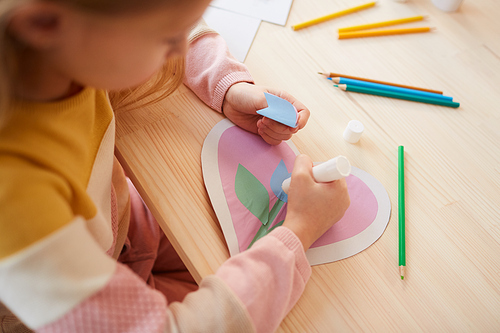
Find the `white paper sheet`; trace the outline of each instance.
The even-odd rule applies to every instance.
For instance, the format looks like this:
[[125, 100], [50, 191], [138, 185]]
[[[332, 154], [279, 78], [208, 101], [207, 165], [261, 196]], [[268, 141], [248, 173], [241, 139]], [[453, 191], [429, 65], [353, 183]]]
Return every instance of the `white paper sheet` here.
[[231, 53], [239, 62], [245, 62], [244, 61], [253, 41], [259, 27], [261, 20], [256, 18], [225, 10], [209, 6], [203, 16], [203, 18], [208, 25], [222, 36], [226, 42]]
[[272, 23], [284, 26], [287, 20], [291, 6], [293, 0], [214, 0], [211, 4], [211, 6], [256, 18]]

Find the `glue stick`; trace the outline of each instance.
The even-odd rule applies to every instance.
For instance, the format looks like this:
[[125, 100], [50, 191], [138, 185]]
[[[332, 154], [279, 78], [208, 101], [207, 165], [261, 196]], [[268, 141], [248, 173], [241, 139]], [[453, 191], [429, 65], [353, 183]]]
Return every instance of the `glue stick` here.
[[[350, 174], [351, 170], [351, 166], [347, 158], [341, 155], [327, 161], [317, 165], [313, 167], [312, 171], [313, 173], [313, 177], [316, 182], [329, 182], [346, 177]], [[282, 190], [287, 194], [291, 181], [291, 177], [284, 180], [282, 184]]]

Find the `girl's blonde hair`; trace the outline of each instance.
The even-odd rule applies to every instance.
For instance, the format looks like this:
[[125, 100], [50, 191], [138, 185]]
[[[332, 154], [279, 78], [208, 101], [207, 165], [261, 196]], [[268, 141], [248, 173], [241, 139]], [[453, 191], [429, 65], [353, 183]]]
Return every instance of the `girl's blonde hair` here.
[[115, 111], [133, 106], [134, 108], [141, 107], [155, 103], [165, 98], [176, 90], [181, 84], [183, 80], [185, 65], [184, 58], [178, 57], [180, 58], [173, 58], [166, 61], [161, 70], [145, 83], [137, 87], [119, 91], [113, 91], [109, 92], [110, 101]]
[[[136, 107], [152, 104], [166, 97], [176, 90], [182, 83], [185, 67], [185, 59], [180, 57], [167, 60], [162, 69], [147, 82], [137, 87], [124, 90], [109, 92], [111, 104], [115, 109], [128, 107], [132, 105]], [[16, 60], [16, 41], [7, 31], [9, 17], [12, 10], [27, 1], [25, 0], [0, 0], [0, 130], [7, 120], [8, 116], [9, 105], [12, 99], [12, 88], [15, 78], [17, 65]], [[143, 1], [133, 0], [49, 0], [90, 12], [113, 14], [121, 13], [133, 10], [143, 10], [165, 2], [165, 0], [147, 0]], [[185, 0], [167, 0], [174, 4]]]

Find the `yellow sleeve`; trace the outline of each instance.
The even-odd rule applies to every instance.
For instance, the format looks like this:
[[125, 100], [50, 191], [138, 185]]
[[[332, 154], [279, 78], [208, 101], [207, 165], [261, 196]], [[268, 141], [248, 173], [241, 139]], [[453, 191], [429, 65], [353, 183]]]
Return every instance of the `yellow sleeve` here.
[[70, 203], [72, 192], [68, 183], [61, 177], [29, 161], [13, 156], [0, 156], [0, 259], [10, 255], [24, 248], [55, 231], [70, 222], [74, 218]]

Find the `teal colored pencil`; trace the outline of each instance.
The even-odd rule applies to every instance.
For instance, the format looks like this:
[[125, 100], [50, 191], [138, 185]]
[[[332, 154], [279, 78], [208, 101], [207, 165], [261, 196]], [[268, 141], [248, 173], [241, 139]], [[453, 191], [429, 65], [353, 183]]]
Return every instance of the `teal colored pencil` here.
[[435, 99], [452, 101], [454, 99], [449, 96], [445, 96], [441, 94], [432, 93], [418, 90], [399, 87], [389, 85], [370, 82], [359, 80], [352, 79], [341, 77], [331, 78], [331, 80], [338, 84], [354, 85], [356, 86], [387, 91], [392, 92], [405, 94], [428, 98], [435, 98]]
[[399, 268], [402, 281], [404, 279], [406, 262], [405, 245], [405, 205], [404, 166], [404, 146], [399, 146], [398, 149], [398, 196], [399, 218]]
[[394, 98], [412, 101], [420, 102], [430, 104], [445, 106], [450, 107], [457, 108], [461, 105], [456, 102], [425, 97], [413, 95], [382, 90], [370, 88], [362, 87], [354, 85], [348, 85], [340, 84], [335, 86], [345, 91], [349, 91], [361, 93], [381, 96]]

